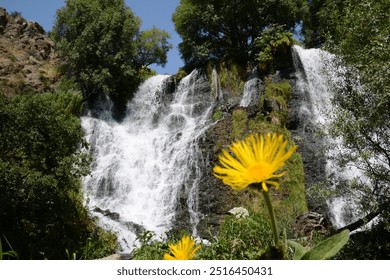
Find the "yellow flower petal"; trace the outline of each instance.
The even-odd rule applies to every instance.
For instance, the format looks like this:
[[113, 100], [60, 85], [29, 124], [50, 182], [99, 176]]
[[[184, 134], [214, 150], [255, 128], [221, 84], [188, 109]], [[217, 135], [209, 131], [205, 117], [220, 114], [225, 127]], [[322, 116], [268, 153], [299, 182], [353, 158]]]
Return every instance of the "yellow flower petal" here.
[[189, 236], [185, 236], [176, 244], [170, 244], [168, 245], [171, 252], [168, 254], [169, 253], [164, 254], [164, 260], [190, 260], [194, 258], [196, 251], [202, 246], [200, 245], [194, 247], [195, 245], [195, 241], [191, 238]]
[[213, 169], [214, 176], [222, 180], [224, 184], [231, 186], [234, 189], [243, 189], [254, 183], [262, 183], [262, 190], [268, 191], [267, 184], [279, 189], [279, 184], [271, 179], [284, 176], [285, 172], [275, 173], [286, 164], [284, 163], [290, 158], [297, 148], [296, 146], [292, 146], [287, 149], [288, 141], [283, 139], [283, 135], [273, 134], [267, 134], [266, 137], [257, 134], [248, 136], [244, 140], [236, 142], [229, 146], [226, 150], [224, 149], [219, 157], [219, 161], [220, 165], [216, 165]]

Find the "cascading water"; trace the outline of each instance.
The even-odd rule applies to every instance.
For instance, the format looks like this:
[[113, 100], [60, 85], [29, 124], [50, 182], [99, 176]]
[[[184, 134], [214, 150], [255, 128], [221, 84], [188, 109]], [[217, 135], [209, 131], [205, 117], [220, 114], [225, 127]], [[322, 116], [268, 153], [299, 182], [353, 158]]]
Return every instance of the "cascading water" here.
[[[296, 86], [300, 95], [297, 113], [300, 124], [300, 137], [306, 141], [303, 145], [311, 146], [306, 153], [311, 153], [313, 157], [322, 157], [327, 160], [317, 166], [311, 167], [313, 174], [317, 172], [318, 177], [324, 177], [333, 189], [341, 182], [350, 180], [354, 178], [364, 179], [363, 175], [356, 167], [348, 166], [341, 168], [334, 159], [343, 148], [339, 139], [331, 139], [326, 132], [332, 120], [334, 107], [331, 102], [333, 97], [333, 89], [335, 84], [341, 84], [345, 81], [340, 66], [336, 66], [336, 56], [324, 51], [317, 49], [304, 49], [298, 46], [293, 46], [293, 55], [294, 65], [296, 70], [297, 82]], [[343, 197], [341, 196], [327, 199], [328, 207], [330, 211], [332, 223], [336, 227], [342, 227], [354, 221], [358, 215], [356, 212], [356, 207]]]
[[97, 117], [86, 116], [82, 118], [82, 123], [90, 149], [95, 159], [91, 175], [83, 179], [87, 204], [97, 215], [103, 227], [118, 233], [119, 241], [123, 251], [129, 251], [134, 244], [137, 231], [144, 230], [152, 231], [158, 236], [163, 236], [165, 232], [171, 228], [175, 220], [179, 201], [184, 194], [189, 218], [195, 235], [199, 218], [197, 212], [197, 190], [199, 174], [201, 172], [202, 160], [197, 141], [209, 125], [209, 119], [214, 102], [211, 95], [205, 96], [205, 91], [200, 90], [207, 79], [195, 71], [182, 80], [174, 94], [163, 93], [168, 76], [158, 75], [149, 79], [141, 86], [128, 106], [126, 117], [122, 122], [115, 121], [104, 106], [96, 113]]
[[260, 93], [259, 86], [261, 82], [258, 76], [257, 70], [255, 68], [250, 75], [248, 79], [244, 85], [244, 89], [243, 96], [239, 105], [242, 107], [247, 107], [253, 102], [260, 99]]

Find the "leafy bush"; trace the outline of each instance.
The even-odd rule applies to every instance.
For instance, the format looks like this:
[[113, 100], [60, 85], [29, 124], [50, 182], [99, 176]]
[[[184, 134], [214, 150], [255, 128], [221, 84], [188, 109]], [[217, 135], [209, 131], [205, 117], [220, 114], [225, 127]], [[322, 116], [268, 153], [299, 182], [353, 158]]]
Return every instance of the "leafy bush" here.
[[259, 259], [261, 255], [265, 252], [268, 246], [273, 240], [269, 219], [252, 211], [249, 211], [250, 215], [246, 218], [237, 218], [232, 216], [226, 217], [224, 222], [221, 227], [217, 237], [211, 237], [211, 246], [203, 246], [198, 253], [198, 259], [211, 260], [228, 260], [235, 259], [239, 260], [246, 259]]
[[168, 244], [172, 238], [168, 238], [168, 241], [159, 241], [155, 240], [155, 234], [150, 231], [146, 231], [138, 236], [137, 240], [140, 242], [140, 246], [134, 249], [131, 253], [132, 259], [139, 260], [162, 260], [164, 253], [167, 253], [169, 249]]
[[82, 138], [83, 134], [78, 116], [82, 107], [82, 97], [76, 93], [71, 94], [47, 93], [48, 94], [18, 96], [11, 100], [7, 99], [4, 95], [0, 95], [0, 233], [8, 237], [9, 241], [22, 259], [38, 259], [43, 257], [53, 259], [60, 259], [65, 257], [65, 247], [73, 252], [82, 248], [96, 226], [94, 221], [90, 218], [82, 202], [83, 196], [80, 178], [88, 173], [90, 160], [89, 155], [80, 151], [80, 147], [84, 145]]

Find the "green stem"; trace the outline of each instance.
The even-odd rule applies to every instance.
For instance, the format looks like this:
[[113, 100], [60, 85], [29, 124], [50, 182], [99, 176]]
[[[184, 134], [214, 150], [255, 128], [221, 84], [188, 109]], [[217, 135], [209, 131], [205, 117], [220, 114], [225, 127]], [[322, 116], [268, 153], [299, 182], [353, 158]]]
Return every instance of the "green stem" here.
[[277, 230], [277, 228], [275, 216], [272, 205], [270, 200], [269, 193], [263, 190], [262, 192], [264, 196], [268, 210], [270, 216], [272, 229], [273, 230], [275, 246], [277, 246], [279, 242], [278, 228]]

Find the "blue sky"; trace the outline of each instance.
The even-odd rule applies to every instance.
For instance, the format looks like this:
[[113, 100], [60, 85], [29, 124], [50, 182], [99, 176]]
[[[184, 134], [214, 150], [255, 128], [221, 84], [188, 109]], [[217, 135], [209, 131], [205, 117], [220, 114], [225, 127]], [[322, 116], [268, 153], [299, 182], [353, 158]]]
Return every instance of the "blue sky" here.
[[[129, 6], [135, 14], [142, 19], [142, 23], [141, 30], [152, 28], [154, 26], [167, 31], [172, 36], [170, 41], [173, 47], [168, 54], [168, 62], [164, 68], [153, 65], [151, 67], [161, 74], [174, 74], [183, 64], [178, 51], [177, 46], [181, 41], [179, 35], [175, 32], [173, 24], [171, 20], [172, 14], [180, 2], [179, 0], [125, 0], [127, 6]], [[21, 12], [22, 16], [28, 20], [38, 22], [46, 31], [50, 31], [54, 23], [56, 10], [64, 6], [66, 1], [62, 0], [0, 0], [0, 6], [6, 9], [8, 13], [15, 11]]]

